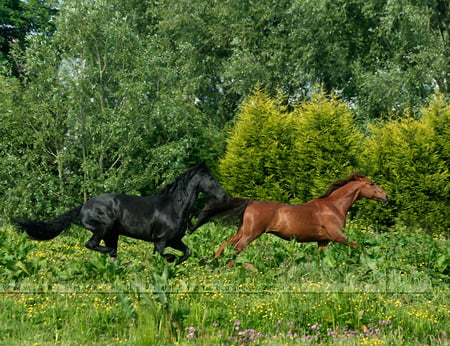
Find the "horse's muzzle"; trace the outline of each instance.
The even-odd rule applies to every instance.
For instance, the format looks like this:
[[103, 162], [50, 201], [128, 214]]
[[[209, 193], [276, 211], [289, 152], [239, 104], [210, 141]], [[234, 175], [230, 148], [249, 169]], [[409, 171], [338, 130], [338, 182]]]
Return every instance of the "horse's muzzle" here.
[[380, 198], [380, 202], [383, 204], [387, 204], [389, 201], [388, 195], [387, 195], [384, 197]]

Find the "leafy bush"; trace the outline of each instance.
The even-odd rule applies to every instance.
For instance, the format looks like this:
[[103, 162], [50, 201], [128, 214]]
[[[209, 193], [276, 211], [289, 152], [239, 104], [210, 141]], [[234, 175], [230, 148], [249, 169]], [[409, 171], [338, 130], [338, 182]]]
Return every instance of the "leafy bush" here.
[[304, 202], [323, 193], [327, 186], [335, 180], [346, 175], [355, 168], [362, 137], [354, 124], [351, 110], [336, 98], [330, 98], [321, 92], [313, 95], [311, 101], [302, 104], [290, 113], [282, 105], [283, 97], [273, 99], [258, 89], [243, 105], [234, 129], [228, 142], [227, 151], [219, 166], [224, 187], [233, 195], [261, 199], [274, 200], [280, 202]]
[[446, 105], [441, 97], [437, 97], [423, 112], [423, 116], [417, 120], [410, 116], [404, 119], [372, 127], [371, 132], [365, 143], [365, 148], [362, 154], [362, 165], [371, 173], [390, 195], [391, 203], [387, 206], [380, 207], [372, 204], [364, 208], [364, 214], [372, 219], [377, 219], [383, 226], [399, 222], [408, 226], [417, 225], [427, 230], [440, 231], [448, 230], [450, 226], [450, 211], [449, 207], [450, 185], [449, 161], [450, 123], [450, 107]]
[[219, 169], [222, 183], [224, 187], [231, 195], [261, 199], [270, 199], [278, 201], [287, 201], [289, 192], [289, 172], [287, 171], [292, 153], [292, 141], [295, 129], [292, 123], [292, 118], [282, 103], [282, 98], [273, 99], [258, 88], [242, 106], [238, 119], [229, 139], [225, 156], [220, 162]]
[[340, 101], [335, 97], [327, 97], [323, 92], [319, 92], [312, 97], [311, 101], [303, 103], [293, 113], [296, 123], [296, 127], [294, 147], [290, 159], [290, 172], [291, 178], [294, 182], [293, 187], [295, 194], [294, 201], [304, 202], [323, 194], [328, 185], [338, 179], [346, 176], [356, 169], [358, 156], [361, 148], [362, 140], [362, 135], [358, 130], [353, 119], [353, 114], [348, 105]]
[[368, 201], [359, 202], [353, 212], [359, 218], [379, 228], [385, 228], [397, 223], [409, 226], [417, 226], [430, 231], [448, 231], [450, 223], [449, 197], [450, 193], [450, 108], [440, 96], [436, 97], [417, 119], [408, 113], [404, 119], [372, 126], [366, 139], [358, 130], [353, 119], [353, 113], [346, 104], [321, 92], [312, 95], [311, 100], [303, 103], [289, 113], [283, 105], [283, 97], [273, 99], [258, 88], [254, 94], [244, 103], [228, 143], [226, 154], [219, 164], [222, 183], [231, 195], [293, 203], [302, 203], [321, 195], [329, 184], [355, 170], [360, 170], [375, 180], [391, 196], [391, 202], [387, 207]]

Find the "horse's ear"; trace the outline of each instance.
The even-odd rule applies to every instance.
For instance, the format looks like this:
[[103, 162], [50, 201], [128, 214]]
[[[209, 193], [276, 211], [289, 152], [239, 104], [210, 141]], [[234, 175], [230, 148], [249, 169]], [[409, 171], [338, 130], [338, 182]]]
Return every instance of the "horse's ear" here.
[[206, 161], [201, 161], [203, 162], [199, 163], [195, 166], [192, 167], [197, 171], [207, 171], [209, 170], [206, 164]]

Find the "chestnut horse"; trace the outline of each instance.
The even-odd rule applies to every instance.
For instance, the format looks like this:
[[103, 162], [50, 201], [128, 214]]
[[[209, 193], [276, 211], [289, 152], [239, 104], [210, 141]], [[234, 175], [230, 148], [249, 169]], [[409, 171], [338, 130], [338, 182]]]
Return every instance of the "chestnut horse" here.
[[[215, 259], [223, 253], [225, 246], [229, 243], [236, 248], [235, 257], [251, 242], [264, 233], [272, 233], [286, 240], [294, 239], [298, 242], [317, 242], [319, 249], [325, 249], [331, 241], [355, 247], [359, 246], [353, 241], [349, 243], [341, 230], [345, 225], [346, 215], [352, 205], [360, 198], [366, 198], [385, 203], [388, 199], [387, 193], [365, 176], [356, 172], [351, 174], [345, 179], [341, 179], [330, 185], [325, 194], [304, 204], [291, 205], [265, 201], [258, 201], [242, 198], [229, 198], [224, 201], [212, 201], [205, 206], [200, 213], [197, 223], [191, 228], [191, 232], [210, 220], [220, 216], [236, 216], [240, 218], [240, 225], [236, 234], [229, 239], [224, 241], [215, 254]], [[234, 263], [232, 259], [227, 265], [230, 266]]]

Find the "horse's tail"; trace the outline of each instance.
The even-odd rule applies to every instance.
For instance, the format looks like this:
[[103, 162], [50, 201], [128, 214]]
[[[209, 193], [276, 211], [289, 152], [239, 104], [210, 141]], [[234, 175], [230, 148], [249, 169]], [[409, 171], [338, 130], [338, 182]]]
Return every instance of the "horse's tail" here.
[[219, 217], [232, 218], [238, 218], [240, 223], [247, 206], [254, 200], [242, 198], [228, 198], [223, 201], [213, 200], [206, 205], [200, 212], [196, 224], [190, 227], [190, 233], [192, 233], [198, 228], [204, 224], [214, 219]]
[[21, 232], [26, 232], [32, 239], [39, 240], [49, 240], [54, 238], [60, 234], [69, 227], [72, 223], [76, 222], [79, 217], [82, 205], [70, 210], [51, 221], [47, 222], [40, 221], [28, 219], [21, 219], [13, 218], [12, 223], [16, 225]]

